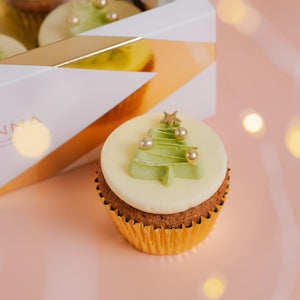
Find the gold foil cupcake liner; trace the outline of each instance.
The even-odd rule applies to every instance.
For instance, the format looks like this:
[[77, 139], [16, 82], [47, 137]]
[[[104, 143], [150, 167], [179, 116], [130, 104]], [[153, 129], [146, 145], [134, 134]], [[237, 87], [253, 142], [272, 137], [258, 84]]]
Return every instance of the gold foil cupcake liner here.
[[11, 7], [9, 4], [4, 2], [3, 4], [4, 14], [4, 19], [8, 32], [17, 39], [21, 41], [29, 50], [37, 46], [37, 37], [40, 26], [47, 14], [46, 12], [35, 12], [25, 11]]
[[102, 200], [106, 210], [111, 217], [123, 237], [133, 246], [138, 250], [145, 253], [156, 255], [167, 255], [178, 254], [188, 250], [196, 246], [205, 239], [205, 238], [210, 232], [227, 198], [229, 187], [230, 174], [229, 176], [226, 191], [220, 200], [220, 205], [217, 205], [213, 211], [209, 211], [208, 217], [201, 217], [200, 221], [196, 223], [193, 221], [191, 226], [187, 227], [183, 224], [181, 228], [166, 229], [162, 227], [158, 228], [154, 228], [153, 225], [145, 225], [142, 223], [138, 223], [133, 220], [128, 220], [126, 217], [119, 214], [118, 209], [114, 209], [106, 200], [98, 185], [97, 187], [101, 201]]

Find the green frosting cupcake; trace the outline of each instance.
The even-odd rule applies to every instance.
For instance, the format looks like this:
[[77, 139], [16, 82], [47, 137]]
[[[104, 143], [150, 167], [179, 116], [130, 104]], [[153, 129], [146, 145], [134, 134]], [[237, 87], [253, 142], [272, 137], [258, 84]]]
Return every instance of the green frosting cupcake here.
[[107, 17], [107, 10], [106, 6], [100, 7], [95, 4], [95, 2], [88, 0], [84, 0], [86, 1], [74, 2], [73, 9], [73, 15], [71, 15], [69, 20], [72, 25], [72, 19], [74, 23], [70, 28], [70, 36], [76, 35], [83, 32], [90, 30], [97, 27], [105, 25], [111, 22]]
[[[48, 15], [40, 28], [38, 41], [40, 46], [46, 45], [81, 33], [113, 22], [140, 13], [140, 9], [130, 2], [117, 0], [79, 0], [65, 3], [59, 6]], [[152, 51], [147, 41], [137, 41], [137, 42], [126, 45], [88, 57], [76, 62], [68, 64], [66, 67], [75, 68], [82, 68], [108, 70], [129, 71], [140, 71], [144, 69], [152, 57]]]
[[73, 36], [78, 34], [110, 23], [142, 12], [135, 5], [127, 1], [113, 0], [81, 0], [79, 1], [71, 1], [61, 5], [55, 9], [46, 17], [41, 26], [39, 31], [38, 40], [39, 45], [41, 46]]
[[156, 180], [161, 180], [163, 184], [167, 186], [172, 184], [174, 177], [196, 179], [201, 179], [205, 174], [204, 166], [200, 155], [198, 147], [194, 147], [191, 140], [187, 136], [187, 130], [179, 125], [176, 113], [170, 114], [165, 113], [165, 118], [161, 121], [162, 125], [158, 128], [151, 128], [148, 132], [145, 138], [140, 141], [139, 147], [136, 151], [134, 157], [129, 166], [128, 174], [134, 178]]

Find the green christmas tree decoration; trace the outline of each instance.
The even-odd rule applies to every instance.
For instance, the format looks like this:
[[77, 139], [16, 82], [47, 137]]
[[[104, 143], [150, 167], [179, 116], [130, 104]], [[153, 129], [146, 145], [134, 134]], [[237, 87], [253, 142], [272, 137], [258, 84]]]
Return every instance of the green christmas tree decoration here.
[[171, 114], [165, 112], [159, 128], [152, 128], [147, 132], [146, 137], [141, 140], [138, 148], [135, 153], [134, 157], [129, 166], [129, 175], [135, 178], [153, 180], [161, 180], [164, 185], [168, 186], [172, 184], [175, 177], [180, 178], [199, 179], [204, 176], [204, 168], [198, 148], [193, 146], [186, 129], [180, 125], [180, 120], [176, 117], [177, 111]]

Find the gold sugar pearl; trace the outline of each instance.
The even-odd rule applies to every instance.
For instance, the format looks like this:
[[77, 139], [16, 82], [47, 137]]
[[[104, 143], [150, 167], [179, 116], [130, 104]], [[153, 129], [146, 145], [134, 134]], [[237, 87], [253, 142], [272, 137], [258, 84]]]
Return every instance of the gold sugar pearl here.
[[94, 5], [99, 8], [102, 8], [106, 6], [107, 4], [107, 0], [94, 0]]
[[186, 151], [185, 156], [188, 162], [193, 164], [194, 163], [198, 162], [199, 158], [198, 150], [194, 149], [191, 148]]
[[117, 13], [113, 11], [109, 11], [106, 15], [106, 19], [110, 22], [114, 22], [114, 21], [118, 20], [118, 15]]
[[80, 21], [79, 17], [75, 15], [72, 15], [67, 18], [67, 22], [72, 26], [74, 26], [78, 25]]
[[153, 140], [152, 139], [148, 137], [144, 137], [141, 141], [140, 139], [139, 148], [142, 150], [148, 150], [152, 148], [154, 144]]
[[182, 141], [186, 139], [188, 137], [188, 133], [187, 129], [186, 129], [183, 127], [178, 127], [175, 131], [175, 137], [178, 141]]

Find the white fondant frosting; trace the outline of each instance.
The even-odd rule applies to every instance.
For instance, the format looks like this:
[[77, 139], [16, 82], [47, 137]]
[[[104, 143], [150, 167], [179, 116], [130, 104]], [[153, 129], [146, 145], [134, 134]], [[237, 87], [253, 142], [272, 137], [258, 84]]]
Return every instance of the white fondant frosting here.
[[182, 122], [181, 124], [187, 129], [193, 145], [198, 147], [203, 160], [205, 171], [205, 176], [200, 179], [192, 179], [174, 178], [174, 183], [170, 186], [166, 186], [157, 180], [152, 180], [136, 179], [129, 176], [127, 171], [130, 162], [134, 155], [140, 141], [146, 134], [151, 127], [159, 127], [159, 122], [163, 117], [163, 113], [154, 113], [137, 117], [128, 121], [113, 131], [104, 144], [101, 155], [101, 167], [107, 183], [113, 192], [128, 204], [145, 212], [167, 214], [181, 212], [198, 205], [206, 200], [210, 197], [217, 191], [224, 179], [227, 171], [227, 156], [223, 145], [220, 139], [212, 129], [200, 121], [184, 115], [177, 115]]
[[7, 57], [15, 55], [26, 51], [27, 50], [25, 47], [25, 46], [15, 39], [3, 34], [0, 34], [0, 50], [3, 51], [3, 55], [4, 53], [6, 58]]

